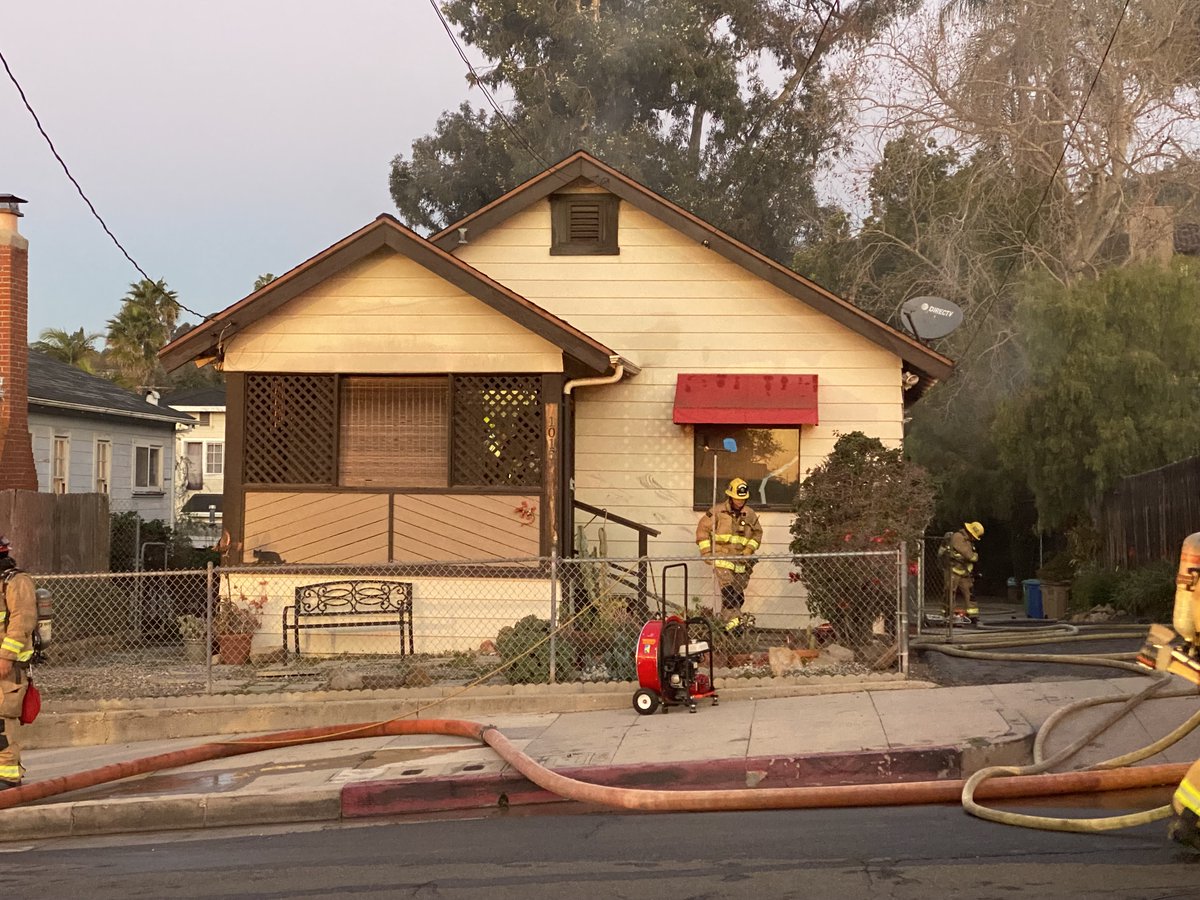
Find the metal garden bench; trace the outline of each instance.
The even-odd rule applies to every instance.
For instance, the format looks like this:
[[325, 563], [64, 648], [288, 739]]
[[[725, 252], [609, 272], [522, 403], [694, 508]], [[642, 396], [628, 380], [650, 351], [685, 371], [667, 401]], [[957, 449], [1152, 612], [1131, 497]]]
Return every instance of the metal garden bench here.
[[413, 653], [412, 583], [371, 580], [346, 580], [301, 586], [295, 589], [295, 603], [283, 608], [283, 650], [287, 651], [289, 628], [292, 634], [295, 655], [300, 655], [300, 630], [329, 629], [397, 625], [399, 630], [399, 651], [401, 656]]

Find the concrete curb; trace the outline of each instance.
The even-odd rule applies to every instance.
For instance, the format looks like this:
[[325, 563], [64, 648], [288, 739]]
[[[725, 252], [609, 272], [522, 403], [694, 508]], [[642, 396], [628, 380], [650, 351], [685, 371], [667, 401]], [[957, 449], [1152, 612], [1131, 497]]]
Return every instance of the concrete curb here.
[[[981, 741], [962, 746], [896, 748], [892, 750], [712, 760], [556, 769], [556, 773], [587, 783], [630, 789], [707, 790], [759, 789], [914, 782], [930, 780], [957, 780], [992, 765], [1023, 765], [1032, 761], [1033, 733], [992, 743]], [[492, 808], [569, 801], [541, 788], [507, 766], [501, 773], [425, 777], [349, 783], [342, 788], [342, 817], [346, 819], [431, 813], [437, 811]]]
[[[445, 776], [327, 785], [281, 796], [278, 792], [194, 794], [39, 804], [0, 811], [0, 842], [155, 831], [171, 831], [238, 826], [319, 822], [570, 801], [543, 790], [508, 768], [498, 773]], [[958, 779], [988, 765], [1021, 765], [1032, 761], [1033, 733], [992, 742], [980, 741], [961, 746], [899, 748], [888, 751], [874, 751], [557, 769], [559, 773], [585, 782], [632, 788], [711, 789], [762, 788]]]
[[[412, 716], [474, 719], [513, 713], [565, 713], [630, 707], [636, 682], [554, 685], [481, 686], [455, 697], [456, 688], [378, 691], [326, 691], [263, 695], [224, 695], [160, 698], [132, 701], [54, 702], [51, 698], [35, 723], [22, 729], [21, 742], [25, 749], [41, 749], [221, 735], [253, 734], [297, 728], [352, 724]], [[937, 686], [888, 673], [866, 676], [828, 676], [817, 678], [783, 678], [729, 679], [718, 688], [725, 700], [764, 699], [866, 691], [928, 689]]]

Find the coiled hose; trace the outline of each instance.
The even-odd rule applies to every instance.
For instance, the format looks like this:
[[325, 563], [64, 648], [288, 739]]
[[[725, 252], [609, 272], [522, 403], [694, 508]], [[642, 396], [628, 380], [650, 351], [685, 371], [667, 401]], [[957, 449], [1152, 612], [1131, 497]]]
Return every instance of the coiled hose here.
[[[1035, 777], [1068, 760], [1148, 698], [1197, 697], [1196, 686], [1167, 688], [1173, 680], [1167, 673], [1151, 671], [1128, 660], [1136, 657], [1136, 653], [1061, 655], [995, 652], [1000, 647], [1123, 638], [1144, 633], [1146, 626], [1064, 626], [1014, 630], [985, 629], [965, 637], [966, 646], [949, 644], [933, 637], [914, 642], [912, 648], [983, 660], [1053, 663], [1119, 668], [1152, 678], [1145, 689], [1127, 698], [1115, 697], [1088, 698], [1069, 705], [1053, 713], [1040, 728], [1034, 742], [1034, 762], [1026, 766], [997, 766], [980, 769], [962, 785], [961, 800], [964, 810], [977, 817], [1005, 824], [1055, 831], [1093, 833], [1133, 827], [1170, 817], [1174, 812], [1169, 804], [1146, 811], [1115, 816], [1081, 819], [1029, 815], [993, 809], [977, 802], [976, 795], [987, 781], [1003, 776]], [[1109, 703], [1121, 703], [1120, 707], [1074, 742], [1049, 758], [1043, 758], [1048, 734], [1066, 718], [1083, 709]], [[1084, 772], [1115, 771], [1161, 752], [1200, 727], [1200, 710], [1168, 734], [1142, 749], [1091, 765]], [[1184, 764], [1179, 778], [1187, 772]]]

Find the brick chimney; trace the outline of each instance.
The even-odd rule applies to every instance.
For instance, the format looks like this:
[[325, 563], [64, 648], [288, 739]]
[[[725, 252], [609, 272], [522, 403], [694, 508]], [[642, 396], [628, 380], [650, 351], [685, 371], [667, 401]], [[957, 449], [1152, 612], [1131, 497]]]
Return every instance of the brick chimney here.
[[28, 241], [19, 232], [20, 204], [27, 201], [10, 194], [0, 194], [0, 489], [38, 490], [38, 484], [28, 424]]

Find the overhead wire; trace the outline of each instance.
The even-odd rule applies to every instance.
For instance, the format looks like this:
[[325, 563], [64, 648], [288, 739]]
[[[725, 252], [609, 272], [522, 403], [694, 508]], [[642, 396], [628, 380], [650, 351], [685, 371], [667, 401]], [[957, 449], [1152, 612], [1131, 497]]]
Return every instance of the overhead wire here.
[[[107, 224], [70, 170], [67, 164], [47, 132], [20, 83], [16, 77], [2, 51], [0, 51], [0, 63], [17, 91], [23, 104], [33, 120], [38, 130], [67, 177], [85, 203], [91, 213], [117, 248], [146, 281], [157, 282], [131, 255]], [[182, 310], [205, 321], [213, 317], [192, 310], [176, 298], [172, 302]]]

